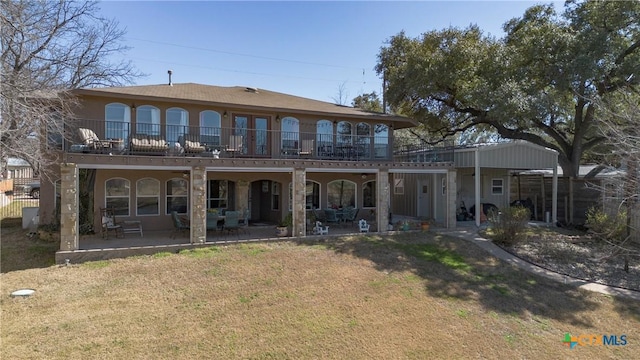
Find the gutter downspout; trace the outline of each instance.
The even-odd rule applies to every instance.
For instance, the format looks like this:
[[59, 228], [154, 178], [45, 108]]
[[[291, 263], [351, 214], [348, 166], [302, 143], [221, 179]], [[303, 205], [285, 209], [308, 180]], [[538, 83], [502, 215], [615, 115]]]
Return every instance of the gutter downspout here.
[[479, 153], [479, 148], [476, 148], [475, 151], [475, 179], [475, 214], [474, 214], [476, 226], [480, 226], [481, 201], [480, 192], [481, 187], [480, 166], [479, 162], [480, 158]]

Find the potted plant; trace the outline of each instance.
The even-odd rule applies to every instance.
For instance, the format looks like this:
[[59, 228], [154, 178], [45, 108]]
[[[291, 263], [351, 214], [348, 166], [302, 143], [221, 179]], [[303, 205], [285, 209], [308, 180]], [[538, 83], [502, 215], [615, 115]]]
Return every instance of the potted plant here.
[[421, 230], [426, 231], [428, 231], [430, 227], [430, 226], [433, 222], [433, 220], [429, 218], [422, 218], [420, 221]]
[[292, 225], [292, 214], [293, 213], [289, 212], [286, 217], [283, 218], [279, 223], [276, 228], [276, 236], [283, 237], [284, 237], [288, 235], [288, 230]]

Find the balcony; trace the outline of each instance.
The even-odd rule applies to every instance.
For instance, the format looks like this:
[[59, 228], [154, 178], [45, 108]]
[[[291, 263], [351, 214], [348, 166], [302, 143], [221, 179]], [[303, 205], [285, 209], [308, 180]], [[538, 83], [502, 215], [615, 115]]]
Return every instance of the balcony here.
[[61, 145], [64, 151], [70, 153], [84, 153], [107, 154], [114, 156], [156, 156], [261, 159], [306, 159], [340, 161], [413, 162], [453, 162], [453, 147], [436, 147], [421, 145], [399, 145], [392, 148], [392, 141], [386, 136], [371, 136], [336, 134], [329, 135], [305, 132], [286, 132], [262, 129], [240, 128], [214, 128], [172, 125], [139, 124], [135, 125], [122, 122], [110, 122], [80, 119], [66, 124], [64, 138]]

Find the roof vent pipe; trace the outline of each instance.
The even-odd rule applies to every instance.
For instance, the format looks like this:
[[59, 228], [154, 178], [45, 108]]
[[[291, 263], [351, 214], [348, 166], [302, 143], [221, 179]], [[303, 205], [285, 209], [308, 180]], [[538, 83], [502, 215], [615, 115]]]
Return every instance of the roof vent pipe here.
[[168, 85], [170, 86], [174, 85], [172, 83], [172, 70], [168, 70], [167, 72], [169, 76], [169, 81]]

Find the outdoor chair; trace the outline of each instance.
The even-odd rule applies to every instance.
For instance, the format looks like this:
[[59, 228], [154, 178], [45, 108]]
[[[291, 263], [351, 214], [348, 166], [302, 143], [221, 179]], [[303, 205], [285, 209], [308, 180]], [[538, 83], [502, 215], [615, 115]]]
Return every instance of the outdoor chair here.
[[313, 229], [313, 234], [316, 235], [326, 235], [328, 234], [329, 226], [327, 226], [323, 225], [320, 221], [316, 221], [316, 224], [314, 228]]
[[235, 156], [237, 152], [238, 153], [241, 153], [243, 149], [243, 136], [241, 135], [231, 135], [229, 141], [229, 145], [226, 151], [232, 155], [230, 156]]
[[171, 214], [172, 221], [174, 226], [174, 231], [171, 238], [175, 238], [177, 234], [181, 232], [183, 233], [187, 231], [190, 231], [190, 225], [188, 220], [182, 217], [180, 217], [176, 211], [172, 211]]
[[337, 211], [334, 209], [327, 208], [329, 209], [325, 209], [325, 221], [331, 223], [339, 223], [340, 220], [338, 219], [337, 215]]
[[239, 219], [239, 229], [243, 229], [244, 233], [249, 234], [249, 211], [250, 210], [246, 209], [242, 212], [242, 215]]
[[226, 211], [225, 216], [224, 226], [223, 229], [227, 231], [229, 234], [233, 231], [235, 231], [237, 236], [239, 237], [240, 224], [239, 223], [239, 212], [237, 211]]
[[345, 222], [349, 222], [353, 225], [356, 219], [357, 215], [359, 211], [359, 208], [347, 207], [345, 210], [343, 218], [344, 223]]
[[368, 233], [370, 228], [370, 226], [365, 219], [361, 219], [358, 223], [360, 233], [364, 232]]
[[111, 141], [107, 140], [102, 140], [97, 136], [93, 130], [85, 128], [79, 128], [78, 130], [80, 137], [84, 147], [89, 150], [101, 152], [107, 149], [111, 148]]
[[314, 144], [314, 140], [302, 140], [302, 147], [300, 151], [299, 152], [300, 155], [313, 155]]
[[200, 143], [198, 135], [188, 134], [179, 137], [179, 142], [181, 146], [184, 150], [185, 154], [201, 154], [207, 149]]
[[124, 238], [124, 233], [121, 225], [116, 224], [115, 214], [113, 210], [105, 208], [101, 208], [101, 234], [104, 239], [108, 239], [110, 230], [111, 232], [112, 230], [116, 238]]

